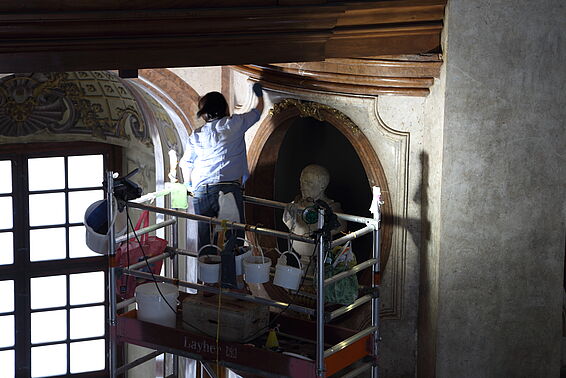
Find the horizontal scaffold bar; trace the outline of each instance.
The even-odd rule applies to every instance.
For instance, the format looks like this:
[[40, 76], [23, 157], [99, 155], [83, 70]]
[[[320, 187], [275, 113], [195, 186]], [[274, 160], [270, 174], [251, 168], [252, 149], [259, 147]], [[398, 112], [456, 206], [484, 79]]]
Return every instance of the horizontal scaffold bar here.
[[[285, 208], [290, 204], [286, 203], [249, 196], [244, 195], [243, 198], [245, 202], [277, 208], [283, 209]], [[338, 218], [344, 220], [358, 223], [367, 224], [377, 225], [379, 223], [376, 219], [364, 217], [342, 213], [334, 213]], [[297, 207], [298, 210], [304, 210], [304, 207]]]
[[166, 221], [154, 224], [149, 226], [125, 235], [122, 235], [116, 238], [116, 243], [120, 243], [126, 240], [143, 235], [156, 230], [167, 226], [176, 223], [176, 219], [171, 219]]
[[160, 351], [153, 351], [127, 364], [117, 368], [116, 374], [122, 374], [128, 371], [128, 370], [138, 366], [150, 360], [155, 358], [160, 355], [164, 353]]
[[130, 269], [123, 269], [123, 273], [136, 277], [152, 281], [169, 283], [174, 285], [210, 292], [217, 294], [221, 292], [223, 296], [233, 297], [239, 299], [247, 301], [280, 308], [311, 315], [314, 315], [315, 311], [309, 308], [301, 306], [249, 295], [221, 289], [216, 287], [202, 285], [185, 281], [152, 274]]
[[373, 333], [373, 332], [377, 330], [377, 326], [373, 326], [365, 329], [346, 339], [339, 343], [324, 351], [324, 358], [331, 356], [331, 355], [340, 351], [353, 344], [364, 337], [369, 335]]
[[377, 263], [379, 261], [376, 259], [369, 259], [357, 265], [346, 271], [337, 274], [329, 278], [324, 281], [324, 285], [327, 286], [346, 277], [353, 275], [360, 271], [365, 269]]
[[131, 297], [118, 303], [117, 302], [116, 309], [119, 310], [128, 306], [136, 302], [135, 297]]
[[359, 298], [349, 305], [340, 308], [329, 313], [327, 317], [327, 321], [333, 320], [334, 319], [349, 312], [355, 308], [356, 308], [368, 302], [372, 299], [373, 296], [368, 294]]
[[373, 366], [371, 362], [370, 362], [363, 364], [357, 368], [352, 370], [346, 374], [341, 377], [343, 378], [354, 378], [362, 376], [362, 372], [363, 373], [368, 370]]
[[362, 228], [356, 231], [351, 232], [344, 236], [338, 239], [334, 240], [331, 244], [331, 248], [340, 245], [344, 244], [348, 241], [355, 239], [371, 232], [375, 230], [375, 226], [373, 225], [369, 225], [367, 226]]
[[285, 239], [289, 239], [314, 244], [317, 242], [313, 239], [305, 236], [275, 230], [236, 222], [228, 221], [216, 218], [210, 217], [174, 210], [148, 205], [129, 202], [127, 206], [134, 208], [151, 211], [157, 213], [165, 214], [178, 217], [212, 224], [225, 226], [229, 228], [240, 229], [260, 234], [273, 236]]

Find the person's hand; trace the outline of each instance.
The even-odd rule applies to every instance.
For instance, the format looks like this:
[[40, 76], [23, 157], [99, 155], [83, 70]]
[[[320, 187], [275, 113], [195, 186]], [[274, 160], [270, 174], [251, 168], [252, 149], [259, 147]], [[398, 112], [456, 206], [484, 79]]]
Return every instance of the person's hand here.
[[258, 82], [256, 82], [253, 86], [252, 88], [254, 93], [257, 97], [262, 97], [263, 95], [262, 89], [263, 91], [262, 85]]
[[177, 183], [178, 181], [175, 174], [176, 173], [170, 172], [168, 173], [168, 177], [171, 183]]

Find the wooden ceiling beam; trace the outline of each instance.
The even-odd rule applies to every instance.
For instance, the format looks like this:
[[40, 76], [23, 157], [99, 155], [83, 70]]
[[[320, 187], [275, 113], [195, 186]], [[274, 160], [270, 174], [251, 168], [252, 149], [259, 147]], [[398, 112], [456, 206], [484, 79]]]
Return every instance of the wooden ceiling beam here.
[[347, 27], [369, 25], [416, 22], [441, 21], [444, 16], [444, 8], [446, 4], [446, 0], [424, 0], [420, 1], [404, 0], [396, 0], [398, 1], [380, 2], [371, 2], [349, 3], [343, 15], [340, 16], [337, 23], [336, 27]]
[[[314, 0], [280, 2], [276, 4], [302, 4], [285, 6], [279, 5], [244, 7], [232, 7], [224, 0], [224, 8], [178, 8], [191, 1], [178, 1], [169, 9], [163, 9], [167, 4], [160, 4], [160, 9], [141, 9], [142, 4], [152, 4], [136, 0], [139, 9], [93, 7], [93, 2], [78, 1], [78, 5], [64, 12], [59, 9], [60, 2], [46, 1], [42, 4], [55, 3], [51, 12], [46, 12], [46, 5], [34, 9], [33, 4], [11, 5], [11, 12], [0, 14], [0, 73], [149, 68], [305, 61], [321, 61], [327, 58], [357, 57], [390, 54], [415, 54], [439, 49], [445, 0], [414, 0], [355, 2], [344, 1], [313, 5]], [[122, 0], [116, 0], [118, 5], [125, 4]]]

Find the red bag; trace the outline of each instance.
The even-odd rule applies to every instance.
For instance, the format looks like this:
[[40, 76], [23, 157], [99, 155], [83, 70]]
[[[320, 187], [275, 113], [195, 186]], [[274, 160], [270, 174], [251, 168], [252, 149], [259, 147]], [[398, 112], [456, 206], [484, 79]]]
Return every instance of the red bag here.
[[[140, 243], [134, 238], [122, 243], [117, 249], [116, 256], [119, 266], [123, 267], [127, 267], [141, 261], [144, 261], [144, 257], [149, 258], [163, 253], [167, 245], [167, 240], [155, 236], [151, 236], [144, 234], [139, 237]], [[133, 297], [136, 286], [147, 281], [126, 274], [118, 273], [116, 285], [116, 293], [121, 300]], [[134, 230], [138, 230], [142, 227], [149, 227], [149, 211], [143, 211], [139, 218]], [[164, 261], [160, 260], [149, 264], [152, 274], [160, 274], [163, 262]], [[147, 264], [143, 267], [139, 268], [140, 271], [149, 272]]]

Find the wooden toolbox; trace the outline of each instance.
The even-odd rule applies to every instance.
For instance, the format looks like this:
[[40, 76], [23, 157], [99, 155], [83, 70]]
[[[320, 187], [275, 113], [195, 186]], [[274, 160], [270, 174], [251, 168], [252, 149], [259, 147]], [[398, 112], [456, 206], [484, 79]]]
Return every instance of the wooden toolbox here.
[[201, 294], [189, 295], [182, 301], [182, 308], [183, 328], [192, 332], [198, 332], [207, 336], [216, 338], [217, 332], [220, 340], [227, 341], [244, 343], [268, 331], [269, 315], [269, 310], [268, 306], [256, 304], [251, 302], [236, 299], [225, 296], [220, 297], [216, 295], [206, 297]]

